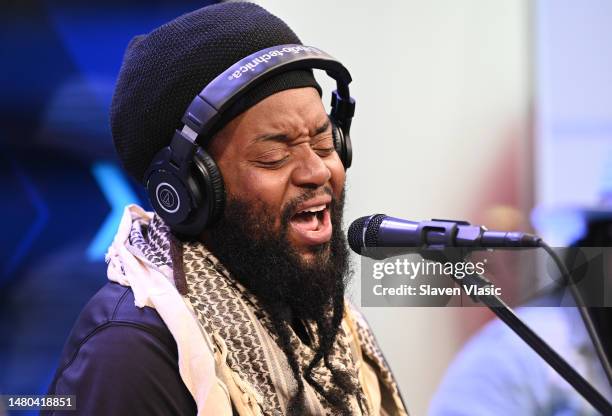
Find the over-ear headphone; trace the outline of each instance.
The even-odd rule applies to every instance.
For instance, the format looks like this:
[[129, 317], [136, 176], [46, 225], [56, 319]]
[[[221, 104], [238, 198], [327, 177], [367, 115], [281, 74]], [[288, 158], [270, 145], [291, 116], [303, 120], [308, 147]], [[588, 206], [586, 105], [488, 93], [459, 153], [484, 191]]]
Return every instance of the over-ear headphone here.
[[221, 215], [225, 201], [225, 191], [222, 177], [215, 162], [198, 143], [199, 139], [206, 138], [222, 113], [228, 109], [247, 90], [278, 73], [296, 69], [321, 69], [336, 81], [337, 88], [332, 94], [330, 119], [332, 124], [334, 145], [346, 171], [350, 167], [352, 159], [350, 128], [356, 103], [349, 93], [350, 74], [342, 64], [317, 48], [295, 44], [286, 44], [260, 50], [235, 63], [210, 82], [193, 100], [182, 117], [183, 129], [176, 130], [169, 145], [158, 152], [145, 173], [145, 184], [151, 204], [156, 212], [175, 233], [187, 237], [197, 237]]

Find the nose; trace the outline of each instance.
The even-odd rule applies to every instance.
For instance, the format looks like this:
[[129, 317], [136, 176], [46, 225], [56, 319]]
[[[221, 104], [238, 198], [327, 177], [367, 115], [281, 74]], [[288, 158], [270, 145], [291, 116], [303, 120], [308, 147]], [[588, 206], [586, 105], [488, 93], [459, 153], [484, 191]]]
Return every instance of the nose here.
[[326, 184], [331, 179], [331, 171], [320, 156], [309, 146], [306, 146], [300, 150], [295, 169], [292, 172], [292, 181], [296, 186], [317, 188]]

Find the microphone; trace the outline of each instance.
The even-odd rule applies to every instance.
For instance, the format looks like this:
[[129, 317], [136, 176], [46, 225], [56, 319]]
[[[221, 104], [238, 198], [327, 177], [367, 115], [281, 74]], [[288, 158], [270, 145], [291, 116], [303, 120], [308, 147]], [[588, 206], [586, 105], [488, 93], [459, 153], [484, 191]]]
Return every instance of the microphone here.
[[[433, 219], [429, 221], [416, 222], [387, 216], [383, 214], [377, 214], [359, 218], [350, 225], [348, 232], [348, 240], [350, 248], [358, 254], [379, 259], [410, 253], [419, 253], [429, 250], [438, 250], [451, 247], [479, 250], [493, 248], [518, 248], [539, 247], [541, 240], [538, 236], [521, 232], [489, 231], [483, 226], [472, 225], [466, 221]], [[367, 250], [371, 248], [386, 248], [386, 250]]]

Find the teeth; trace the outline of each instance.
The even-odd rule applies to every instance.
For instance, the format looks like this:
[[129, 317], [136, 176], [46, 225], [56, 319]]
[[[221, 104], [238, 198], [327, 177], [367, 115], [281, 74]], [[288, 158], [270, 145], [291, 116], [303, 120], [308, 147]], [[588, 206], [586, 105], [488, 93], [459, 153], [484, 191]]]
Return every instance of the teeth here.
[[301, 211], [298, 213], [311, 212], [319, 212], [325, 209], [325, 204], [322, 205], [313, 207]]

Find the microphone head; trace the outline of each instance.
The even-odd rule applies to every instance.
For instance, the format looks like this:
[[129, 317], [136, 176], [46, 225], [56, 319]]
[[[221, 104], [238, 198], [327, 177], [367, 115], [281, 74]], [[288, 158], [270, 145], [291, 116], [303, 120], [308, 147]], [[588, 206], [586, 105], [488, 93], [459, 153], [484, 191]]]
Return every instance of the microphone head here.
[[384, 214], [376, 214], [368, 216], [360, 217], [351, 224], [348, 231], [348, 242], [351, 249], [358, 254], [364, 255], [364, 248], [369, 247], [377, 247], [378, 243], [378, 234], [381, 223], [387, 216]]
[[348, 243], [350, 248], [356, 253], [361, 255], [361, 251], [364, 246], [364, 227], [370, 217], [369, 216], [365, 216], [357, 219], [353, 221], [349, 227], [348, 232]]
[[370, 216], [368, 222], [366, 226], [367, 228], [365, 231], [365, 241], [364, 243], [365, 247], [379, 247], [379, 242], [378, 240], [380, 227], [382, 223], [388, 216], [384, 214], [375, 214]]

